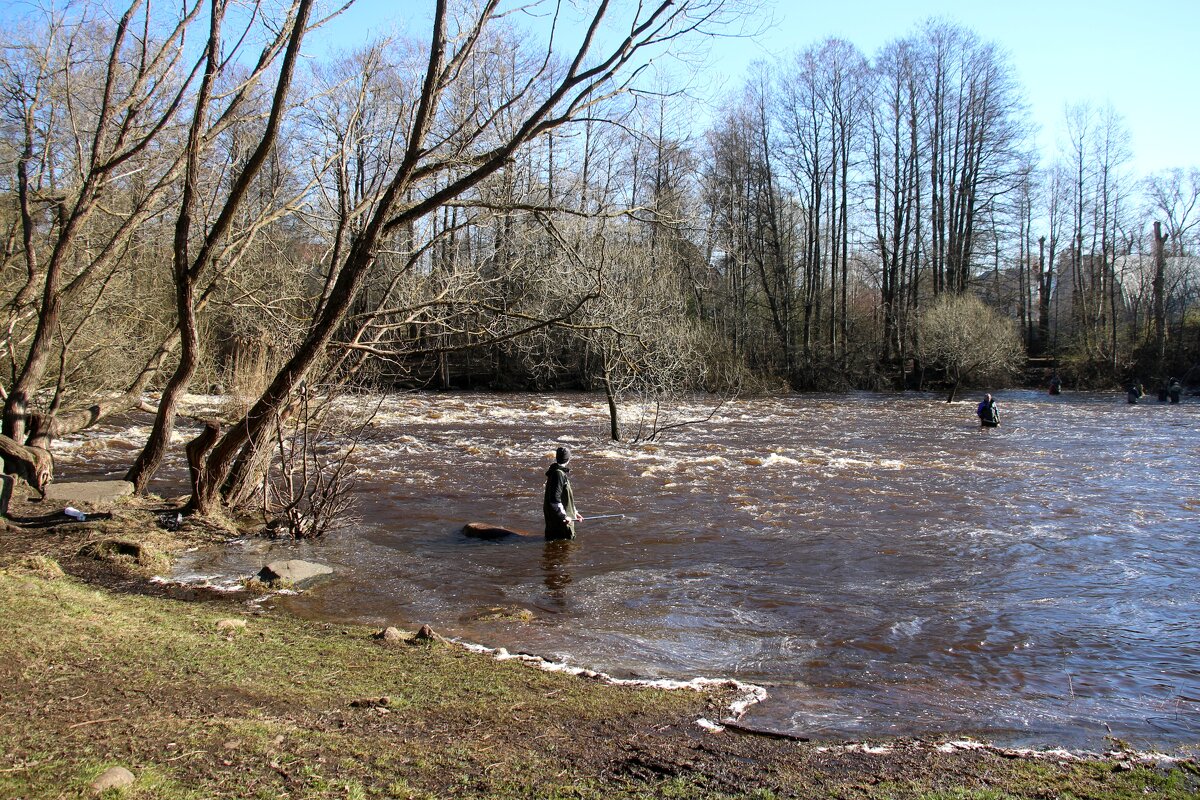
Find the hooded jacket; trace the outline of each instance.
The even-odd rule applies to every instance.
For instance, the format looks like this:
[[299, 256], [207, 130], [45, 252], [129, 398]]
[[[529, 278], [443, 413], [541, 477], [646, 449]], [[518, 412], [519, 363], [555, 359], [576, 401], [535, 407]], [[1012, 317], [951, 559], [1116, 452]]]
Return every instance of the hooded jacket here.
[[977, 407], [977, 414], [983, 425], [994, 426], [999, 424], [999, 419], [998, 410], [995, 405], [994, 400], [988, 400], [981, 401]]
[[565, 514], [567, 522], [573, 521], [576, 515], [568, 468], [556, 462], [546, 471], [547, 481], [545, 489], [543, 509], [547, 520], [561, 520]]

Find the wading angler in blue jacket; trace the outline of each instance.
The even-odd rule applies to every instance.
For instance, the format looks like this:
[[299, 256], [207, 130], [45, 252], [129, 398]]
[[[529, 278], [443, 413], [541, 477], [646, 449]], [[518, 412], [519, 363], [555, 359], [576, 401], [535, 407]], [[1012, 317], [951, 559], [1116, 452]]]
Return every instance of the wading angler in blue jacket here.
[[999, 419], [998, 410], [995, 405], [992, 395], [990, 393], [985, 395], [984, 399], [977, 407], [977, 414], [983, 427], [995, 427], [999, 425]]

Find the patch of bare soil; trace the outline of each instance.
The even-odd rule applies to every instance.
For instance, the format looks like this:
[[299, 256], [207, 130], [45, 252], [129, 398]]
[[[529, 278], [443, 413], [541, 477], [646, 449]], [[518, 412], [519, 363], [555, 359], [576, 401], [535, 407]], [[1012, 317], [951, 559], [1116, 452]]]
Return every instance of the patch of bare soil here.
[[174, 554], [190, 547], [218, 544], [241, 535], [238, 530], [190, 518], [177, 525], [175, 516], [184, 503], [184, 498], [128, 497], [111, 506], [84, 509], [87, 518], [81, 522], [66, 515], [63, 504], [43, 500], [25, 486], [14, 493], [8, 521], [0, 520], [0, 569], [32, 555], [53, 559], [66, 573], [108, 590], [191, 601], [243, 602], [251, 596], [251, 591], [219, 592], [210, 589], [149, 581], [150, 577], [167, 569]]

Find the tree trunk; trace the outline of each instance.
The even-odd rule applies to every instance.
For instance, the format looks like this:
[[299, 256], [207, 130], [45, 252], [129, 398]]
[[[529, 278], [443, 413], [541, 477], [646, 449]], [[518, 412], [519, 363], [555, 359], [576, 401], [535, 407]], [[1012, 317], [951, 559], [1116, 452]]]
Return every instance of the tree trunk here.
[[[215, 422], [207, 422], [203, 431], [185, 446], [190, 478], [193, 486], [198, 482], [202, 463], [204, 457], [215, 443], [220, 431], [220, 425]], [[187, 508], [189, 512], [195, 510], [194, 501], [188, 504]]]
[[174, 257], [177, 316], [182, 345], [179, 364], [164, 390], [150, 438], [126, 476], [134, 485], [137, 492], [142, 493], [160, 465], [173, 433], [178, 402], [187, 389], [198, 365], [200, 348], [194, 300], [195, 285], [201, 274], [215, 258], [232, 225], [234, 215], [273, 148], [286, 106], [286, 102], [313, 0], [299, 0], [275, 90], [266, 128], [242, 171], [237, 177], [215, 221], [194, 261], [189, 258], [188, 245], [192, 223], [191, 213], [211, 94], [221, 63], [220, 43], [224, 3], [214, 3], [211, 13], [206, 70], [189, 133], [184, 191], [175, 230]]
[[280, 412], [282, 419], [273, 421], [267, 428], [259, 439], [264, 444], [247, 443], [239, 454], [221, 490], [224, 502], [231, 508], [239, 508], [246, 504], [259, 492], [270, 469], [275, 452], [273, 442], [279, 434], [280, 429], [294, 410], [294, 404]]
[[1046, 255], [1045, 251], [1046, 237], [1042, 236], [1038, 238], [1039, 249], [1038, 264], [1036, 277], [1038, 289], [1037, 342], [1036, 352], [1040, 355], [1046, 353], [1049, 347], [1050, 303], [1050, 293], [1051, 281], [1050, 274], [1047, 270]]
[[327, 303], [306, 339], [276, 375], [274, 379], [240, 423], [230, 428], [214, 446], [206, 459], [194, 472], [193, 503], [198, 514], [207, 514], [216, 510], [221, 500], [221, 492], [233, 468], [234, 462], [246, 447], [258, 450], [267, 445], [263, 437], [269, 426], [287, 404], [297, 386], [307, 377], [309, 371], [322, 355], [357, 294], [375, 255], [374, 251], [385, 214], [394, 200], [394, 196], [385, 198], [370, 227], [353, 245], [347, 264], [338, 277]]
[[25, 446], [5, 435], [0, 435], [0, 459], [4, 465], [5, 479], [0, 487], [0, 518], [7, 517], [8, 504], [11, 497], [13, 478], [18, 477], [22, 479], [42, 495], [53, 477], [53, 461], [48, 450], [41, 447]]
[[156, 414], [150, 437], [125, 476], [125, 480], [133, 483], [135, 493], [143, 493], [160, 465], [172, 437], [179, 400], [186, 391], [196, 370], [199, 357], [199, 340], [194, 310], [191, 306], [191, 287], [189, 283], [186, 293], [186, 300], [181, 301], [180, 307], [187, 306], [187, 313], [180, 320], [183, 340], [180, 361], [175, 372], [164, 389]]
[[1153, 224], [1153, 244], [1154, 276], [1152, 285], [1155, 340], [1155, 376], [1160, 379], [1164, 378], [1163, 372], [1165, 364], [1166, 336], [1166, 319], [1164, 295], [1165, 281], [1165, 242], [1167, 237], [1162, 234], [1161, 223], [1156, 220]]
[[610, 418], [610, 433], [612, 441], [621, 441], [618, 413], [618, 409], [614, 392], [607, 368], [606, 368], [603, 375], [603, 382]]

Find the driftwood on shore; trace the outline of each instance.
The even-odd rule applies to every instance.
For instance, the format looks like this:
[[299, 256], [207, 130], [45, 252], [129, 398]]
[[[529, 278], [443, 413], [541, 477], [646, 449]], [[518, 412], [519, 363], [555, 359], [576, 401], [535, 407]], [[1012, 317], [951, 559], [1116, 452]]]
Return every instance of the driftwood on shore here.
[[462, 533], [469, 537], [490, 540], [504, 539], [512, 537], [540, 537], [541, 534], [533, 533], [485, 523], [471, 522], [463, 526]]

